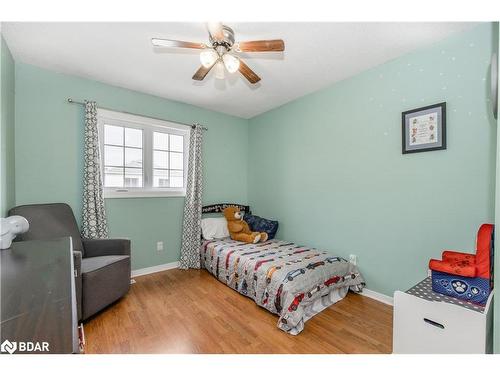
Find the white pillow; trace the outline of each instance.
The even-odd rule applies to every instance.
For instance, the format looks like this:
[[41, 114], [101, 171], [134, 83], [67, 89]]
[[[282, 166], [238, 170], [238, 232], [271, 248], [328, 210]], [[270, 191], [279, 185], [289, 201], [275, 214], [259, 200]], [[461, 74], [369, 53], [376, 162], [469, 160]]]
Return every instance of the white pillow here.
[[220, 239], [229, 237], [229, 232], [227, 226], [227, 221], [225, 217], [218, 217], [214, 218], [205, 218], [201, 220], [201, 226], [203, 238], [207, 240]]

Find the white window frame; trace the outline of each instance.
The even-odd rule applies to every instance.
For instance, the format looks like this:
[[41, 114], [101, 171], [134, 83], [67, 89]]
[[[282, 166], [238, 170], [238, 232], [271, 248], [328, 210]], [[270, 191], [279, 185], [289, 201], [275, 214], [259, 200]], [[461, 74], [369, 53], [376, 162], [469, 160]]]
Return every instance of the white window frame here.
[[[189, 126], [177, 124], [167, 121], [120, 112], [102, 109], [98, 109], [98, 122], [99, 140], [101, 160], [101, 174], [103, 181], [103, 190], [104, 198], [126, 198], [149, 197], [183, 197], [186, 193], [186, 188], [188, 168], [189, 140], [190, 131]], [[138, 129], [142, 130], [143, 149], [143, 187], [125, 187], [121, 188], [111, 187], [104, 187], [104, 124]], [[153, 131], [168, 133], [175, 135], [180, 135], [184, 137], [183, 148], [183, 176], [184, 180], [182, 188], [158, 188], [152, 187], [153, 175]]]

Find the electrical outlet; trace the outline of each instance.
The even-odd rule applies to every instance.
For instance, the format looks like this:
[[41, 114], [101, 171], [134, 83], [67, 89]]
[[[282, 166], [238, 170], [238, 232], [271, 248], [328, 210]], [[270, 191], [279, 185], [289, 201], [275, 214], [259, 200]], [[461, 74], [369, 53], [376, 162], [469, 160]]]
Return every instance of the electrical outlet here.
[[163, 251], [164, 249], [164, 245], [163, 241], [159, 241], [158, 240], [157, 245], [156, 247], [158, 252]]
[[349, 262], [353, 264], [353, 265], [357, 265], [357, 255], [351, 254], [349, 257]]

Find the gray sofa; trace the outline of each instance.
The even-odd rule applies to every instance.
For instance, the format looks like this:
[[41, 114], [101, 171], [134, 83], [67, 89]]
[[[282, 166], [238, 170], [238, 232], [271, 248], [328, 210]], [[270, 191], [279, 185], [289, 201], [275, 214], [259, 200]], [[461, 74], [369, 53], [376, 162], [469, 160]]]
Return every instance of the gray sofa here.
[[15, 241], [46, 239], [71, 236], [73, 245], [75, 269], [77, 273], [76, 282], [76, 289], [78, 316], [78, 320], [85, 320], [126, 294], [130, 286], [131, 267], [130, 258], [130, 240], [122, 239], [98, 239], [94, 240], [82, 239], [72, 210], [69, 205], [62, 203], [54, 203], [52, 204], [39, 204], [18, 206], [11, 209], [8, 215], [20, 215], [26, 218], [30, 225], [29, 231], [17, 237]]

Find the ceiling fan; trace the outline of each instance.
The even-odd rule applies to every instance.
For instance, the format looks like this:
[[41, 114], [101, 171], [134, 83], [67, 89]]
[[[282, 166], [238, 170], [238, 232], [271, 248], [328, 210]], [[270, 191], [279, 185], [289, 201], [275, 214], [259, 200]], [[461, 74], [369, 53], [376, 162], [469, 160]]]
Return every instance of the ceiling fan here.
[[193, 80], [202, 81], [213, 67], [216, 66], [216, 78], [220, 79], [224, 79], [226, 69], [230, 73], [234, 73], [238, 70], [252, 85], [258, 82], [262, 79], [236, 55], [240, 52], [275, 52], [284, 51], [285, 46], [283, 40], [279, 39], [273, 40], [263, 40], [235, 42], [234, 31], [229, 27], [219, 22], [207, 23], [210, 44], [155, 38], [151, 39], [153, 46], [157, 47], [184, 48], [198, 49], [203, 50], [200, 54], [201, 67], [195, 73], [192, 78]]

